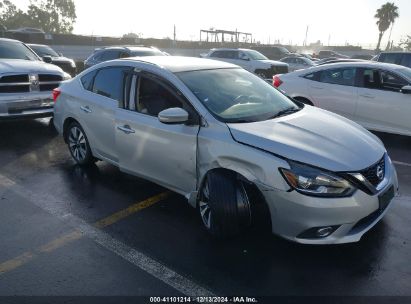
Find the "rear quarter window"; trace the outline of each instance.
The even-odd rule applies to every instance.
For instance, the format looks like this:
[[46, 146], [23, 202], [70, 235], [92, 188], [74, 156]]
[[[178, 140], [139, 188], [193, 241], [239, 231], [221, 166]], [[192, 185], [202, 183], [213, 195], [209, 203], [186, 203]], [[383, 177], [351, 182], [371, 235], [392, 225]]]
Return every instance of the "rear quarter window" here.
[[94, 78], [97, 72], [95, 71], [93, 71], [88, 73], [81, 78], [81, 82], [85, 90], [92, 91], [93, 84]]

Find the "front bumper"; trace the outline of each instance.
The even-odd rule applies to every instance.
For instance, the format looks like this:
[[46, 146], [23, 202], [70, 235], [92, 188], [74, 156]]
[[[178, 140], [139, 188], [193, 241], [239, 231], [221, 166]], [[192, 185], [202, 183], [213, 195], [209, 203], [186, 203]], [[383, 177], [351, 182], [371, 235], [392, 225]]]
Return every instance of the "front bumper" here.
[[25, 94], [4, 94], [4, 96], [0, 96], [0, 120], [6, 119], [23, 118], [30, 118], [51, 117], [53, 114], [53, 108], [54, 104], [51, 92], [47, 92], [31, 93], [33, 92]]
[[[385, 209], [380, 210], [379, 201], [379, 196], [387, 191], [390, 187], [394, 187], [395, 194], [398, 192], [398, 180], [395, 168], [387, 156], [388, 161], [386, 164], [386, 182], [384, 187], [375, 195], [370, 195], [358, 189], [351, 197], [341, 198], [330, 198], [312, 197], [301, 194], [295, 191], [288, 192], [264, 187], [260, 187], [267, 203], [270, 209], [273, 233], [289, 240], [300, 243], [307, 244], [333, 244], [350, 243], [359, 241], [364, 234], [379, 222], [389, 209], [392, 204], [392, 200]], [[329, 226], [338, 227], [331, 235], [323, 238], [302, 238], [301, 234], [310, 229], [318, 227], [331, 227]]]

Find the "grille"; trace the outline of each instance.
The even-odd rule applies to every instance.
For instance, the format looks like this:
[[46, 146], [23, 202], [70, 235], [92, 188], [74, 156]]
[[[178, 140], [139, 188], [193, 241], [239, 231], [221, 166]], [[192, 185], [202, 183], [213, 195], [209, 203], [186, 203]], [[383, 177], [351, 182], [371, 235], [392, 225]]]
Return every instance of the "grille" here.
[[26, 74], [21, 74], [19, 75], [7, 75], [0, 78], [0, 83], [5, 83], [3, 84], [10, 83], [17, 83], [21, 82], [24, 83], [28, 82], [28, 75]]
[[272, 66], [272, 70], [274, 75], [277, 74], [284, 74], [288, 73], [288, 67], [286, 66]]
[[[378, 163], [360, 172], [373, 186], [377, 187], [385, 176], [385, 161], [384, 156]], [[379, 167], [381, 171], [382, 169], [383, 175], [381, 179], [380, 179], [377, 174]]]
[[48, 74], [39, 74], [39, 81], [42, 82], [49, 82], [54, 81], [59, 82], [63, 80], [62, 76], [58, 75]]
[[14, 75], [6, 75], [0, 78], [0, 93], [27, 93], [33, 91], [51, 91], [59, 86], [61, 81], [63, 81], [63, 77], [59, 75], [51, 74], [39, 74], [38, 76], [39, 84], [34, 84], [29, 81], [29, 74], [16, 74]]
[[30, 90], [30, 86], [28, 85], [11, 85], [7, 86], [0, 86], [0, 93], [20, 93], [29, 92]]
[[40, 84], [40, 91], [51, 91], [59, 86], [59, 84], [57, 83], [55, 84]]

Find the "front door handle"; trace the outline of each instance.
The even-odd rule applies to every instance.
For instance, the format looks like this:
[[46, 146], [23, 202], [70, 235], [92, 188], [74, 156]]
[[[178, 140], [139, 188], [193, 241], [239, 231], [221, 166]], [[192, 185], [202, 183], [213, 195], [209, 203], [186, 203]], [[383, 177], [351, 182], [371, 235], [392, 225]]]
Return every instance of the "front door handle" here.
[[93, 111], [87, 106], [81, 106], [80, 108], [83, 112], [87, 113], [91, 113]]
[[135, 132], [135, 130], [131, 129], [130, 126], [126, 125], [122, 126], [117, 126], [117, 129], [125, 133], [126, 134], [136, 133]]

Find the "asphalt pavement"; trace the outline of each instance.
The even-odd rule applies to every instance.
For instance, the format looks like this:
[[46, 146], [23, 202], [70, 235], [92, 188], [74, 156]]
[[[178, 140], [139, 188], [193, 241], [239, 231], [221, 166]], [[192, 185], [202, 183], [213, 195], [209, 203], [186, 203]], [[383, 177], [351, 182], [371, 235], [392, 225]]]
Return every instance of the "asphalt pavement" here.
[[[391, 300], [411, 302], [411, 138], [384, 134], [377, 134], [383, 141], [396, 165], [400, 183], [400, 196], [395, 201], [384, 219], [364, 236], [359, 243], [331, 246], [311, 246], [294, 244], [273, 235], [264, 219], [240, 236], [229, 240], [215, 240], [206, 233], [197, 214], [182, 197], [150, 182], [122, 173], [113, 166], [101, 161], [91, 168], [82, 168], [74, 164], [63, 141], [48, 124], [48, 120], [0, 122], [0, 303], [14, 300], [6, 296], [112, 296], [113, 303], [117, 303], [120, 295], [127, 302], [131, 301], [130, 296], [143, 296], [142, 301], [154, 302], [162, 297], [169, 303], [187, 301], [186, 296], [228, 297], [243, 296], [252, 302], [254, 297], [262, 303], [266, 296], [351, 296], [360, 298], [366, 296], [392, 296]], [[198, 298], [212, 302], [220, 298]]]

